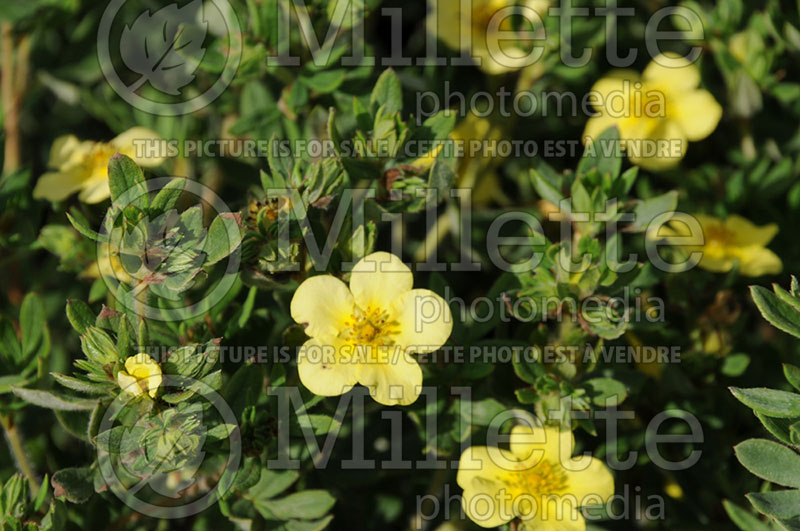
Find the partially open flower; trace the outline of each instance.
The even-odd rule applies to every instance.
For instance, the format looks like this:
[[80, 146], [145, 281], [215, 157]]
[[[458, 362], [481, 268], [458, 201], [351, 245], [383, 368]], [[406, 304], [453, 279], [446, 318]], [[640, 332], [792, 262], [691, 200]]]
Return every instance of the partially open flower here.
[[117, 376], [117, 383], [124, 392], [131, 394], [135, 396], [139, 396], [146, 393], [153, 399], [156, 395], [159, 387], [162, 381], [162, 372], [158, 363], [146, 354], [141, 353], [126, 359], [124, 370], [119, 370]]
[[[164, 161], [162, 156], [138, 156], [135, 142], [149, 142], [161, 139], [156, 133], [143, 127], [134, 127], [117, 136], [109, 142], [81, 141], [73, 135], [61, 136], [54, 141], [51, 151], [48, 166], [55, 170], [44, 174], [40, 177], [33, 191], [33, 197], [53, 201], [61, 201], [79, 191], [79, 199], [86, 203], [98, 203], [110, 197], [110, 190], [108, 180], [108, 160], [117, 152], [130, 157], [141, 167], [156, 167]], [[152, 146], [143, 146], [145, 151]]]
[[380, 403], [388, 405], [413, 403], [421, 393], [422, 371], [417, 361], [410, 354], [434, 352], [447, 341], [453, 326], [451, 312], [444, 299], [430, 290], [412, 289], [413, 276], [410, 270], [397, 256], [382, 251], [367, 256], [356, 264], [351, 274], [349, 288], [339, 279], [330, 275], [315, 276], [304, 281], [298, 288], [291, 302], [291, 315], [295, 321], [306, 325], [306, 333], [310, 338], [301, 348], [298, 355], [298, 371], [301, 382], [314, 393], [323, 396], [335, 396], [345, 393], [358, 383], [368, 387], [371, 396]]

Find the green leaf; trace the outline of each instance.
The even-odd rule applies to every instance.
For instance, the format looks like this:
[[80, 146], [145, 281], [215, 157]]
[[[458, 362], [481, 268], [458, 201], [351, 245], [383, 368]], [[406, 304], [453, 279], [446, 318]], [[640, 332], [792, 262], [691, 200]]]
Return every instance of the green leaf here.
[[265, 500], [275, 497], [283, 492], [296, 482], [299, 477], [299, 472], [295, 470], [271, 470], [263, 468], [259, 480], [254, 486], [249, 489], [249, 493], [254, 499]]
[[18, 341], [14, 327], [10, 320], [0, 315], [0, 353], [14, 365], [20, 365], [22, 362], [22, 349]]
[[[312, 489], [292, 494], [278, 500], [260, 500], [255, 503], [256, 508], [266, 518], [273, 517], [282, 520], [286, 520], [295, 518], [308, 520], [323, 517], [333, 506], [336, 500], [328, 491]], [[266, 513], [261, 511], [266, 508]]]
[[561, 205], [561, 202], [564, 198], [564, 196], [558, 188], [535, 169], [532, 169], [530, 174], [532, 185], [539, 196], [556, 206], [561, 206], [564, 208], [568, 208], [566, 204]]
[[723, 500], [723, 505], [730, 519], [743, 531], [774, 531], [771, 527], [761, 521], [755, 516], [748, 511], [727, 500]]
[[112, 383], [110, 380], [108, 386], [94, 382], [58, 373], [52, 372], [50, 373], [58, 383], [67, 388], [78, 392], [95, 395], [104, 395], [108, 393]]
[[117, 153], [111, 157], [108, 165], [109, 185], [112, 202], [116, 204], [124, 197], [125, 204], [116, 206], [127, 206], [132, 205], [142, 209], [148, 207], [148, 196], [144, 176], [141, 170], [132, 159], [124, 155]]
[[800, 490], [783, 490], [778, 491], [755, 493], [747, 494], [747, 498], [756, 509], [761, 513], [782, 519], [789, 518], [794, 518], [800, 516]]
[[729, 377], [737, 377], [743, 374], [749, 365], [751, 357], [744, 353], [736, 353], [734, 354], [730, 354], [724, 358], [721, 368], [721, 373]]
[[44, 329], [46, 325], [44, 308], [40, 298], [35, 293], [30, 293], [24, 298], [20, 312], [20, 325], [22, 333], [22, 350], [23, 360], [34, 354], [43, 338], [44, 333]]
[[620, 173], [622, 162], [621, 158], [618, 153], [619, 141], [619, 133], [617, 127], [614, 126], [607, 129], [596, 138], [592, 147], [587, 147], [579, 163], [577, 170], [578, 175], [584, 175], [595, 169], [602, 175], [608, 174], [612, 180], [616, 180]]
[[371, 94], [370, 101], [370, 109], [374, 115], [379, 107], [384, 106], [388, 112], [402, 112], [403, 103], [402, 90], [402, 86], [394, 70], [390, 68], [384, 71], [379, 77]]
[[214, 219], [209, 228], [203, 248], [207, 256], [204, 265], [211, 265], [223, 259], [231, 254], [240, 244], [242, 237], [238, 220], [233, 214], [222, 214]]
[[88, 221], [78, 209], [73, 207], [70, 212], [66, 214], [69, 221], [76, 230], [84, 236], [94, 241], [107, 242], [109, 237], [99, 234], [90, 227]]
[[81, 467], [79, 468], [68, 468], [57, 471], [53, 476], [51, 482], [54, 490], [53, 493], [54, 497], [59, 498], [65, 497], [69, 501], [73, 503], [82, 503], [88, 500], [94, 493], [92, 468], [86, 467]]
[[15, 395], [24, 400], [34, 405], [49, 409], [71, 411], [93, 410], [97, 401], [89, 399], [81, 399], [65, 395], [57, 394], [49, 391], [24, 388], [13, 386], [11, 388]]
[[786, 379], [796, 390], [800, 391], [800, 368], [790, 364], [783, 364], [784, 375]]
[[667, 193], [638, 203], [634, 209], [635, 220], [628, 228], [630, 230], [641, 231], [646, 230], [649, 224], [658, 216], [665, 213], [674, 212], [678, 204], [678, 194], [675, 190]]
[[736, 398], [749, 407], [768, 416], [782, 418], [800, 417], [800, 395], [793, 393], [765, 388], [751, 388], [747, 389], [732, 387], [730, 389]]
[[492, 398], [485, 399], [471, 402], [471, 406], [464, 407], [464, 420], [476, 426], [488, 426], [492, 420], [507, 409], [502, 403]]
[[[781, 299], [775, 294], [760, 286], [751, 286], [751, 295], [757, 307], [765, 319], [777, 328], [796, 337], [800, 338], [800, 311], [791, 304]], [[777, 285], [774, 288], [776, 292], [781, 289]]]
[[8, 393], [12, 391], [12, 387], [25, 385], [27, 381], [25, 376], [20, 374], [0, 376], [0, 394]]
[[610, 378], [604, 378], [594, 378], [586, 381], [583, 385], [592, 401], [595, 405], [604, 407], [611, 406], [615, 406], [621, 404], [627, 396], [627, 390], [625, 384], [617, 380]]
[[85, 302], [78, 300], [71, 299], [67, 300], [66, 311], [67, 317], [73, 328], [80, 334], [84, 334], [87, 328], [94, 325], [96, 320], [96, 317]]
[[780, 443], [764, 439], [749, 439], [734, 447], [737, 458], [742, 465], [753, 474], [768, 481], [787, 487], [800, 487], [800, 455]]
[[165, 185], [156, 195], [151, 202], [150, 209], [152, 213], [162, 213], [171, 210], [175, 205], [183, 192], [185, 185], [185, 178], [174, 178]]

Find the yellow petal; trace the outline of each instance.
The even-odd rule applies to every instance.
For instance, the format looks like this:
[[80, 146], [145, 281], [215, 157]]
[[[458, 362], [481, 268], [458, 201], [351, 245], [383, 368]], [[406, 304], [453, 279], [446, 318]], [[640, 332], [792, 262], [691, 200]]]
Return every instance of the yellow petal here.
[[736, 237], [735, 239], [737, 244], [743, 246], [755, 245], [758, 246], [765, 246], [769, 244], [778, 232], [778, 227], [775, 223], [759, 227], [743, 217], [736, 215], [732, 215], [726, 219], [725, 224], [726, 229], [734, 233]]
[[160, 165], [164, 160], [160, 145], [161, 139], [159, 135], [152, 130], [142, 127], [134, 127], [122, 133], [110, 141], [110, 144], [116, 148], [119, 152], [131, 158], [139, 165], [145, 167], [154, 167]]
[[621, 69], [611, 71], [593, 85], [591, 91], [598, 93], [606, 104], [612, 102], [617, 103], [620, 107], [615, 107], [614, 112], [625, 112], [621, 107], [623, 102], [627, 108], [630, 102], [630, 98], [614, 97], [614, 93], [625, 93], [627, 84], [629, 93], [633, 91], [633, 83], [640, 81], [640, 74], [632, 70]]
[[376, 252], [363, 258], [354, 266], [350, 279], [350, 289], [357, 305], [365, 310], [369, 308], [375, 309], [390, 310], [397, 299], [412, 289], [413, 283], [413, 276], [409, 268], [395, 255], [384, 252]]
[[501, 478], [509, 472], [515, 470], [519, 463], [513, 452], [496, 447], [473, 446], [466, 449], [461, 455], [457, 475], [457, 483], [464, 489], [470, 488], [475, 478], [481, 478], [499, 482]]
[[396, 344], [408, 352], [419, 353], [426, 353], [435, 351], [445, 344], [452, 331], [453, 325], [453, 318], [449, 307], [444, 299], [432, 291], [424, 289], [414, 289], [404, 293], [395, 301], [394, 310], [400, 329], [399, 335], [395, 337]]
[[140, 387], [136, 378], [130, 375], [125, 372], [120, 370], [117, 374], [117, 382], [119, 386], [123, 391], [132, 395], [137, 396], [141, 395], [143, 392], [142, 388]]
[[357, 383], [360, 369], [360, 365], [344, 350], [344, 345], [333, 337], [327, 340], [316, 338], [311, 338], [300, 348], [297, 359], [299, 379], [314, 394], [322, 396], [336, 396], [346, 393]]
[[585, 506], [600, 505], [607, 503], [614, 494], [614, 479], [608, 467], [600, 460], [591, 456], [583, 455], [575, 458], [565, 465], [568, 481], [567, 493], [577, 499], [577, 506], [581, 507]]
[[[405, 354], [399, 349], [393, 349], [385, 356], [380, 356], [382, 362], [370, 362], [362, 364], [358, 381], [369, 389], [370, 394], [375, 401], [385, 405], [408, 405], [416, 401], [420, 394], [423, 380], [422, 371], [417, 361], [410, 354]], [[387, 358], [387, 362], [382, 361]]]
[[577, 507], [572, 506], [561, 498], [555, 497], [542, 501], [536, 514], [528, 517], [521, 515], [524, 520], [528, 520], [526, 523], [526, 529], [539, 529], [551, 531], [585, 531], [586, 527], [585, 519]]
[[75, 135], [65, 135], [57, 138], [53, 143], [50, 153], [50, 157], [48, 163], [49, 168], [59, 169], [68, 164], [76, 159], [76, 154], [78, 154], [81, 143]]
[[634, 128], [630, 130], [620, 129], [620, 135], [625, 141], [626, 152], [630, 161], [635, 164], [652, 171], [659, 171], [671, 168], [677, 165], [685, 155], [688, 143], [686, 137], [676, 121], [666, 120], [643, 119], [634, 121]]
[[675, 102], [670, 104], [677, 120], [683, 132], [690, 141], [696, 141], [704, 139], [714, 131], [718, 124], [722, 115], [722, 107], [707, 90], [696, 90], [679, 97]]
[[94, 204], [102, 202], [110, 197], [110, 191], [109, 182], [107, 178], [103, 179], [94, 179], [85, 183], [83, 189], [79, 195], [80, 200], [88, 204]]
[[672, 92], [682, 92], [694, 89], [700, 84], [700, 72], [697, 66], [676, 53], [668, 52], [655, 57], [644, 70], [642, 78], [648, 82], [657, 83]]
[[37, 199], [43, 199], [54, 202], [64, 200], [72, 194], [80, 190], [84, 182], [84, 173], [74, 170], [63, 172], [51, 172], [43, 174], [38, 180], [33, 192], [33, 197]]
[[336, 337], [345, 326], [345, 322], [353, 314], [353, 297], [345, 284], [340, 280], [330, 275], [322, 275], [306, 279], [297, 289], [290, 304], [291, 317], [298, 323], [306, 325], [305, 333], [311, 337]]
[[617, 124], [618, 120], [606, 114], [600, 114], [590, 118], [587, 122], [582, 139], [585, 143], [589, 139], [593, 141], [600, 136], [603, 132]]
[[571, 430], [563, 430], [553, 426], [541, 426], [531, 427], [524, 425], [516, 425], [512, 430], [510, 438], [510, 449], [517, 460], [529, 462], [532, 467], [543, 459], [561, 463], [570, 461], [574, 450], [574, 437]]
[[741, 249], [740, 254], [740, 263], [739, 270], [741, 274], [745, 276], [756, 277], [766, 275], [778, 274], [782, 271], [783, 267], [781, 259], [772, 251], [763, 247], [757, 246], [751, 246]]
[[162, 372], [160, 366], [156, 361], [146, 354], [142, 353], [127, 358], [125, 362], [125, 372], [137, 380], [137, 384], [143, 389], [147, 389], [150, 396], [154, 398], [162, 382]]
[[466, 486], [462, 495], [462, 506], [467, 517], [480, 526], [486, 528], [495, 528], [513, 519], [513, 499], [505, 489], [505, 485], [482, 477], [477, 477]]
[[698, 265], [701, 268], [714, 273], [724, 273], [730, 271], [734, 266], [736, 262], [735, 258], [729, 256], [719, 257], [713, 257], [704, 253]]

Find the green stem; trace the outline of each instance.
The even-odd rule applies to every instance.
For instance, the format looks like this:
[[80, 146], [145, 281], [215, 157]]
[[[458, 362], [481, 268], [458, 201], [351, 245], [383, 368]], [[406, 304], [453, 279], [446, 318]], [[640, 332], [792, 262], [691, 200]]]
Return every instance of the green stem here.
[[40, 488], [33, 469], [28, 459], [27, 455], [23, 446], [21, 437], [11, 415], [0, 414], [0, 424], [2, 424], [10, 449], [16, 460], [20, 471], [27, 477], [31, 490], [31, 495], [35, 496], [38, 492]]

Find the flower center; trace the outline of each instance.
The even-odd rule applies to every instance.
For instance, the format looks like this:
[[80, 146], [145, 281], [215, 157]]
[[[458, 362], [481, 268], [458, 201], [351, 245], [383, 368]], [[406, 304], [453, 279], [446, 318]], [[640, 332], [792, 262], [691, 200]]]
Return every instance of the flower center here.
[[510, 489], [514, 490], [521, 494], [527, 494], [538, 497], [563, 494], [566, 490], [567, 486], [567, 475], [563, 468], [546, 460], [543, 460], [530, 468], [526, 465], [520, 465], [519, 469], [510, 473], [506, 479], [506, 483]]
[[735, 235], [724, 227], [719, 225], [712, 225], [704, 228], [704, 233], [706, 240], [704, 251], [715, 256], [721, 256], [725, 254], [732, 243], [734, 241]]
[[354, 305], [353, 313], [347, 321], [340, 337], [349, 343], [355, 345], [389, 346], [394, 344], [393, 336], [399, 332], [397, 322], [391, 319], [389, 312], [371, 307], [364, 309]]

